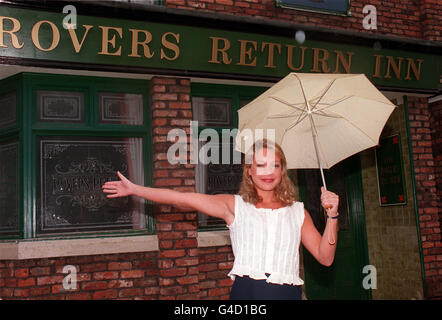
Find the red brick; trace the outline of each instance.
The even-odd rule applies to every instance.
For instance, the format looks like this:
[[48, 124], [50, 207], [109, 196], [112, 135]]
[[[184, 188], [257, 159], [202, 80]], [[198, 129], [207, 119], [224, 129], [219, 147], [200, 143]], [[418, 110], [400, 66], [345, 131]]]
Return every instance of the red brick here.
[[170, 231], [172, 232], [162, 232], [158, 233], [158, 238], [162, 240], [165, 239], [182, 239], [183, 237], [183, 232], [173, 231], [175, 232]]
[[50, 267], [35, 267], [30, 269], [30, 274], [36, 276], [50, 275]]
[[152, 100], [155, 101], [159, 100], [164, 101], [177, 101], [178, 99], [178, 95], [175, 93], [154, 93], [152, 96]]
[[38, 277], [37, 280], [37, 285], [39, 286], [43, 285], [52, 284], [62, 283], [64, 276], [55, 276], [51, 275], [53, 276], [46, 276]]
[[176, 258], [183, 257], [185, 254], [185, 250], [183, 249], [180, 249], [176, 250], [170, 250], [160, 251], [159, 256], [161, 258]]
[[30, 295], [32, 296], [49, 295], [51, 291], [51, 287], [47, 286], [43, 287], [38, 287], [30, 288]]
[[211, 297], [217, 296], [226, 295], [230, 293], [230, 288], [213, 288], [208, 290], [208, 296]]
[[16, 269], [14, 272], [14, 276], [19, 278], [23, 278], [23, 277], [25, 278], [29, 276], [29, 269], [27, 268], [19, 268], [21, 269]]
[[174, 269], [160, 270], [160, 275], [167, 278], [170, 277], [176, 277], [183, 276], [187, 274], [187, 269], [185, 268], [172, 268]]
[[85, 282], [81, 284], [81, 289], [84, 290], [98, 290], [107, 289], [108, 287], [108, 285], [106, 281], [94, 281], [90, 282]]
[[185, 285], [198, 283], [199, 279], [198, 280], [198, 276], [186, 276], [188, 277], [177, 278], [176, 281], [181, 285]]
[[85, 264], [80, 266], [81, 273], [82, 272], [89, 272], [102, 271], [106, 270], [106, 264], [104, 263], [96, 263], [92, 264]]
[[128, 271], [121, 271], [121, 277], [122, 279], [131, 278], [140, 278], [144, 277], [144, 270], [132, 270]]
[[117, 298], [117, 290], [113, 289], [107, 289], [109, 290], [98, 291], [94, 292], [92, 298], [92, 299], [96, 300], [113, 299]]
[[129, 262], [110, 262], [108, 265], [108, 270], [125, 270], [130, 269], [132, 268], [132, 264]]
[[90, 300], [91, 298], [91, 294], [87, 292], [80, 292], [76, 293], [70, 293], [65, 295], [66, 300]]
[[14, 289], [14, 295], [15, 297], [26, 298], [29, 296], [29, 289]]
[[134, 286], [134, 282], [131, 280], [112, 280], [108, 282], [108, 288], [127, 288], [132, 287]]
[[143, 289], [139, 288], [132, 288], [130, 289], [123, 289], [119, 291], [119, 297], [123, 297], [121, 298], [128, 297], [141, 296], [143, 293]]
[[198, 245], [197, 240], [195, 239], [185, 239], [183, 240], [176, 240], [174, 243], [174, 247], [175, 249], [184, 248], [188, 248], [197, 247]]
[[166, 85], [175, 85], [177, 80], [174, 78], [167, 78], [159, 77], [156, 77], [152, 78], [152, 83], [155, 85], [161, 85], [159, 84]]
[[93, 273], [93, 278], [96, 280], [100, 280], [117, 279], [118, 277], [118, 272], [116, 271], [107, 271], [103, 272], [97, 272]]
[[34, 286], [35, 284], [35, 278], [29, 278], [23, 279], [19, 278], [18, 281], [17, 286], [20, 287], [27, 287]]
[[198, 262], [198, 258], [194, 257], [195, 258], [186, 258], [176, 259], [175, 261], [175, 265], [179, 267], [180, 266], [191, 266], [198, 265], [199, 261]]

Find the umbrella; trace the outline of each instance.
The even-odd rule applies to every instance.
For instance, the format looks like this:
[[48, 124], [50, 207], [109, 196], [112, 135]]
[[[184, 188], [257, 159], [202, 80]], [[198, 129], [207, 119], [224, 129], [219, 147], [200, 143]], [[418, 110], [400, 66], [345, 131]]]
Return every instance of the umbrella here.
[[236, 140], [236, 150], [246, 153], [253, 142], [259, 140], [263, 136], [252, 134], [261, 128], [265, 138], [269, 134], [269, 128], [274, 135], [273, 139], [281, 146], [284, 151], [289, 169], [320, 168], [322, 180], [325, 190], [326, 186], [323, 171], [352, 155], [377, 145], [383, 128], [390, 115], [396, 107], [368, 80], [364, 74], [325, 74], [291, 73], [238, 111], [239, 119], [239, 130]]

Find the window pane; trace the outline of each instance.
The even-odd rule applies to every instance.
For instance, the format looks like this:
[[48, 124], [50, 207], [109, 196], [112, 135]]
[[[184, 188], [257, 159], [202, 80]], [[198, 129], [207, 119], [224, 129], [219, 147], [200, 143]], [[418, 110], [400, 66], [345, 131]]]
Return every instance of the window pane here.
[[11, 92], [6, 94], [0, 95], [0, 128], [5, 128], [16, 124], [16, 92]]
[[198, 126], [211, 126], [215, 127], [220, 126], [232, 126], [232, 116], [231, 118], [232, 103], [231, 99], [217, 98], [193, 97], [192, 100], [192, 105], [193, 109], [194, 119], [198, 121]]
[[[197, 192], [208, 194], [237, 194], [238, 192], [242, 176], [241, 154], [234, 150], [234, 145], [231, 141], [213, 145], [218, 151], [207, 149], [207, 156], [211, 157], [210, 151], [218, 152], [219, 156], [218, 164], [214, 163], [205, 164], [200, 161], [196, 167]], [[224, 227], [225, 223], [223, 220], [207, 216], [203, 213], [199, 213], [199, 227]], [[199, 150], [201, 151], [201, 143]]]
[[100, 113], [99, 122], [105, 124], [115, 124], [138, 125], [143, 125], [143, 99], [141, 94], [108, 93], [99, 93], [99, 111]]
[[16, 141], [0, 142], [0, 235], [4, 236], [9, 235], [16, 235], [19, 231], [19, 143]]
[[80, 123], [84, 122], [84, 94], [80, 92], [52, 91], [37, 91], [37, 121], [44, 122], [59, 122]]
[[39, 155], [38, 208], [37, 213], [39, 234], [113, 230], [120, 230], [141, 229], [145, 227], [144, 208], [144, 202], [136, 198], [126, 198], [107, 199], [101, 188], [103, 182], [117, 180], [116, 172], [119, 171], [131, 180], [138, 184], [144, 184], [142, 138], [100, 138], [92, 137], [83, 139], [72, 137], [41, 137], [38, 142]]

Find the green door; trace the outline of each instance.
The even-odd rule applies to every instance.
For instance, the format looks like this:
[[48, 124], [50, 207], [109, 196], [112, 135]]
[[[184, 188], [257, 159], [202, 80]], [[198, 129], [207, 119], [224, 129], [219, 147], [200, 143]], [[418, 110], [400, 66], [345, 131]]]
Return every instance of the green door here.
[[[363, 278], [368, 275], [363, 273], [364, 266], [369, 264], [368, 257], [363, 199], [362, 179], [359, 156], [354, 156], [336, 165], [332, 169], [324, 171], [328, 190], [335, 192], [340, 196], [339, 216], [339, 228], [337, 248], [334, 262], [330, 268], [320, 265], [306, 249], [303, 250], [305, 281], [305, 292], [308, 299], [367, 299], [371, 298], [371, 292], [363, 288]], [[325, 225], [324, 211], [320, 205], [320, 188], [322, 184], [319, 170], [299, 170], [300, 195], [318, 230], [322, 235]]]

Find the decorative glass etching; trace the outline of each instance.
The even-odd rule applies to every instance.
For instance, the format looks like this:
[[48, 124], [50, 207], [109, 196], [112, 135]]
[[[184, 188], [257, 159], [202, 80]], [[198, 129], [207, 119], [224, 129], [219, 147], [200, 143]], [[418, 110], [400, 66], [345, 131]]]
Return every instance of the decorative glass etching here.
[[115, 138], [111, 139], [99, 138], [82, 139], [62, 137], [64, 138], [41, 138], [39, 142], [39, 159], [40, 163], [38, 193], [38, 227], [39, 233], [60, 233], [102, 230], [140, 229], [144, 227], [144, 205], [139, 199], [125, 198], [108, 199], [102, 191], [102, 185], [107, 181], [118, 180], [116, 173], [119, 171], [137, 184], [144, 184], [144, 174], [142, 154], [142, 140], [138, 138]]
[[100, 123], [107, 124], [143, 125], [143, 98], [141, 94], [108, 93], [99, 93], [99, 109], [100, 115], [99, 119]]
[[232, 126], [232, 119], [231, 114], [232, 104], [231, 99], [217, 98], [193, 97], [192, 102], [193, 111], [195, 120], [197, 120], [199, 126]]
[[[207, 164], [198, 163], [196, 169], [197, 191], [206, 194], [234, 194], [238, 193], [239, 188], [242, 177], [242, 171], [241, 154], [234, 150], [234, 143], [230, 142], [225, 142], [218, 145], [215, 147], [219, 147], [219, 159], [218, 164], [211, 163]], [[210, 217], [202, 213], [199, 213], [199, 226], [202, 227], [225, 226], [225, 222], [220, 219]]]
[[37, 121], [44, 122], [64, 122], [79, 123], [84, 122], [84, 94], [80, 92], [45, 91], [37, 91]]
[[0, 233], [2, 236], [15, 235], [19, 233], [19, 143], [15, 141], [13, 142], [9, 141], [0, 143]]
[[15, 125], [16, 123], [16, 108], [17, 110], [16, 101], [16, 92], [11, 92], [1, 95], [0, 96], [0, 129]]

